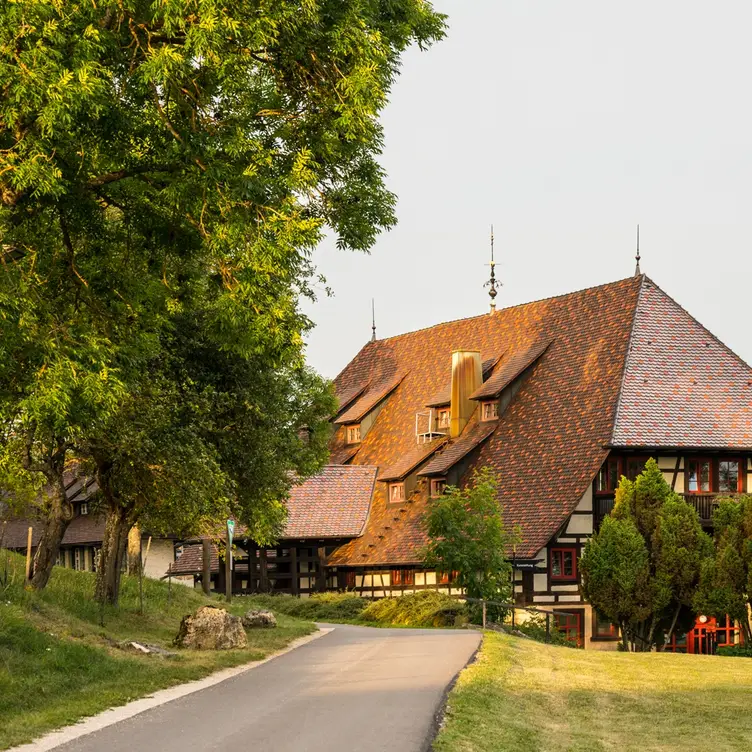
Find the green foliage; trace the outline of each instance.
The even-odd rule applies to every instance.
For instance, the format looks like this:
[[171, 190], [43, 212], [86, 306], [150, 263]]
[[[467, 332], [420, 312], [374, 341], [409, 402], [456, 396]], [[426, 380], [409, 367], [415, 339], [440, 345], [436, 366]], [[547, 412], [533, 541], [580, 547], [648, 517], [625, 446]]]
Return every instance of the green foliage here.
[[565, 647], [576, 648], [579, 646], [574, 642], [568, 639], [551, 621], [549, 633], [547, 635], [546, 626], [546, 618], [539, 614], [534, 614], [523, 622], [515, 625], [514, 630], [510, 630], [509, 622], [505, 626], [505, 631], [518, 632], [535, 641]]
[[456, 572], [454, 584], [463, 589], [468, 597], [487, 600], [508, 601], [512, 592], [512, 568], [507, 556], [519, 536], [506, 530], [497, 494], [497, 480], [489, 469], [485, 468], [472, 477], [470, 484], [463, 488], [449, 487], [443, 496], [431, 500], [425, 526], [430, 542], [425, 552], [425, 563], [428, 568], [446, 572]]
[[468, 621], [468, 608], [465, 603], [442, 593], [431, 590], [425, 590], [397, 597], [379, 599], [370, 603], [360, 615], [362, 621], [375, 623], [382, 626], [395, 625], [411, 627], [447, 627], [460, 626]]
[[722, 646], [717, 649], [717, 655], [728, 657], [741, 657], [752, 658], [752, 647], [745, 645], [736, 645], [734, 646]]
[[604, 519], [600, 528], [587, 543], [580, 561], [583, 594], [598, 612], [623, 628], [626, 624], [643, 621], [650, 614], [649, 595], [650, 562], [647, 547], [634, 522], [630, 518], [622, 519], [610, 516]]
[[749, 615], [749, 609], [752, 605], [752, 496], [745, 496], [735, 499], [721, 500], [713, 515], [715, 551], [714, 557], [706, 561], [703, 566], [700, 587], [693, 602], [698, 611], [720, 617], [727, 614], [741, 623], [747, 644], [752, 643], [752, 626]]
[[[328, 225], [342, 248], [368, 250], [378, 233], [394, 223], [394, 197], [386, 188], [378, 161], [383, 139], [378, 117], [399, 68], [400, 54], [413, 42], [424, 48], [443, 36], [444, 20], [423, 0], [382, 3], [347, 0], [248, 2], [237, 0], [72, 3], [19, 0], [0, 9], [0, 440], [0, 484], [22, 502], [37, 498], [41, 485], [59, 486], [70, 458], [97, 472], [107, 508], [132, 522], [143, 517], [151, 527], [185, 530], [234, 510], [263, 544], [273, 538], [285, 517], [281, 503], [295, 475], [309, 475], [326, 460], [325, 412], [333, 405], [329, 387], [303, 367], [303, 337], [312, 324], [299, 309], [300, 296], [313, 297], [317, 278], [309, 257]], [[312, 446], [302, 447], [296, 432], [303, 421], [314, 429]], [[64, 517], [43, 499], [41, 513]]]
[[696, 510], [669, 488], [656, 461], [651, 458], [634, 483], [622, 477], [617, 490], [614, 510], [587, 544], [582, 559], [583, 591], [588, 599], [599, 612], [621, 626], [622, 632], [646, 650], [656, 643], [661, 626], [673, 631], [682, 608], [690, 606], [695, 598], [703, 568], [712, 554], [712, 541], [703, 530]]
[[327, 593], [314, 594], [307, 598], [302, 598], [284, 594], [274, 595], [255, 595], [237, 599], [248, 608], [261, 608], [311, 621], [322, 622], [348, 622], [358, 619], [368, 604], [366, 600], [352, 593]]

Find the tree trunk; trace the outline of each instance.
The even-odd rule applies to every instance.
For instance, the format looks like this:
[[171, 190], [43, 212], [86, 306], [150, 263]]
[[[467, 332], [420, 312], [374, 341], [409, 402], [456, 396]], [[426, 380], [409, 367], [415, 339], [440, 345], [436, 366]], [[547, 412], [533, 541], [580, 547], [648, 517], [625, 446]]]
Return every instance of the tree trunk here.
[[676, 624], [683, 604], [679, 603], [676, 608], [670, 628], [665, 638], [661, 651], [663, 652], [667, 643], [671, 641]]
[[134, 525], [128, 533], [128, 574], [132, 576], [138, 576], [141, 574], [142, 558], [141, 547], [142, 549], [141, 538], [141, 532], [138, 526]]
[[624, 652], [628, 652], [629, 648], [627, 639], [626, 622], [622, 622], [620, 625], [622, 641], [622, 644]]
[[50, 494], [50, 502], [48, 511], [45, 517], [43, 530], [33, 559], [31, 583], [32, 589], [41, 590], [47, 585], [58, 556], [61, 543], [67, 528], [72, 518], [72, 508], [67, 500], [61, 475]]
[[107, 510], [99, 567], [97, 573], [95, 592], [95, 599], [105, 604], [117, 605], [118, 601], [121, 576], [128, 539], [128, 513], [126, 509], [115, 507]]

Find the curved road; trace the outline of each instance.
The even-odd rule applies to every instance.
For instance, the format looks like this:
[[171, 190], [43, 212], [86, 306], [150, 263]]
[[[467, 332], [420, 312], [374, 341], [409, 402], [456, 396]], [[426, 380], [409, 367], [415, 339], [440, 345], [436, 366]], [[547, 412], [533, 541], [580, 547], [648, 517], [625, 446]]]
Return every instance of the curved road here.
[[447, 630], [379, 629], [338, 625], [332, 632], [256, 668], [208, 688], [163, 705], [56, 748], [61, 752], [204, 752], [210, 750], [267, 750], [271, 752], [420, 752], [429, 748], [434, 731], [435, 718], [447, 686], [473, 655], [481, 641], [479, 632]]

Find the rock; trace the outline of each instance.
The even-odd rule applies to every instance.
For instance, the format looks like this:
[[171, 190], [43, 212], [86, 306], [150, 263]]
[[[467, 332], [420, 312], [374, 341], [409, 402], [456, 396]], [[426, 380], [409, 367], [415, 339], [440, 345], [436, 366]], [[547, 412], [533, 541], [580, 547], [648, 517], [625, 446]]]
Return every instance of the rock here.
[[240, 617], [233, 616], [224, 609], [208, 606], [202, 606], [194, 614], [183, 617], [178, 634], [173, 642], [181, 647], [205, 650], [221, 650], [247, 647], [247, 639]]
[[251, 609], [242, 618], [242, 623], [245, 628], [273, 628], [277, 626], [276, 616], [271, 611], [265, 610], [261, 610]]
[[177, 654], [156, 645], [145, 643], [141, 643], [134, 641], [127, 641], [120, 645], [121, 649], [135, 651], [147, 655], [158, 655], [166, 657], [175, 657]]

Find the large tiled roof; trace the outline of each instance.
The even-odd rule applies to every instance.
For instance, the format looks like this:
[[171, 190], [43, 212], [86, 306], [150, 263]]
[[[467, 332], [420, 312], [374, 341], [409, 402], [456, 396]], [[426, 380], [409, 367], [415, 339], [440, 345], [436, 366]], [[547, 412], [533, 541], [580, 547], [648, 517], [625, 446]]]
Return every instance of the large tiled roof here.
[[355, 465], [328, 465], [318, 474], [307, 479], [303, 483], [292, 488], [287, 503], [288, 515], [283, 538], [340, 538], [357, 536], [361, 534], [368, 518], [377, 471], [375, 467]]
[[[363, 439], [353, 463], [389, 468], [415, 447], [415, 416], [433, 396], [445, 389], [451, 378], [451, 352], [456, 349], [479, 350], [484, 360], [506, 351], [519, 353], [547, 339], [551, 343], [499, 420], [495, 431], [471, 453], [471, 469], [488, 465], [499, 474], [499, 498], [508, 524], [521, 526], [523, 542], [517, 549], [518, 556], [532, 555], [545, 545], [578, 503], [607, 454], [642, 277], [636, 277], [598, 287], [445, 324], [367, 344], [334, 382], [341, 395], [370, 379], [372, 384], [410, 368], [404, 379], [391, 394]], [[425, 491], [396, 506], [386, 499], [386, 484], [377, 484], [370, 516], [363, 535], [334, 551], [331, 564], [350, 565], [418, 563], [426, 540], [423, 523], [427, 502]], [[344, 429], [340, 428], [330, 444], [333, 451], [344, 445]]]
[[712, 448], [752, 448], [752, 369], [650, 280], [646, 279], [640, 295], [611, 444], [618, 446], [650, 446]]

